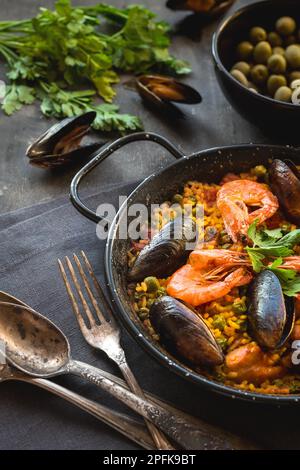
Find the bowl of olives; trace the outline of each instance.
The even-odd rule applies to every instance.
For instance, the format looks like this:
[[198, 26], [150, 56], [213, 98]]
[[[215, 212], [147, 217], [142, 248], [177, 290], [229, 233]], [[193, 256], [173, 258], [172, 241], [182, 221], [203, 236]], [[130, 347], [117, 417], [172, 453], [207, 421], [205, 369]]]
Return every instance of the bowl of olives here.
[[216, 72], [218, 80], [225, 95], [232, 105], [247, 119], [266, 130], [289, 132], [299, 128], [300, 110], [300, 9], [299, 0], [266, 0], [251, 4], [237, 11], [220, 25], [214, 36], [212, 49]]

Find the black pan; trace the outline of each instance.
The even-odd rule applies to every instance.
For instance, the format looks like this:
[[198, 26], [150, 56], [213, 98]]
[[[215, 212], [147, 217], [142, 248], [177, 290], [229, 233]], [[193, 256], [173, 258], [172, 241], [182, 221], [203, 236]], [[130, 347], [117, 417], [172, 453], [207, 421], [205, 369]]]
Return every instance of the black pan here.
[[[78, 210], [88, 218], [96, 222], [102, 220], [81, 201], [78, 192], [80, 183], [87, 174], [115, 151], [129, 143], [139, 141], [153, 141], [168, 150], [175, 157], [177, 161], [145, 179], [128, 197], [127, 204], [141, 203], [149, 207], [152, 203], [159, 204], [166, 200], [179, 191], [185, 182], [192, 179], [210, 183], [219, 182], [224, 175], [229, 172], [243, 172], [258, 164], [269, 165], [269, 161], [274, 158], [289, 159], [300, 165], [300, 151], [294, 148], [279, 146], [250, 144], [216, 148], [202, 151], [186, 156], [168, 140], [156, 134], [143, 132], [130, 135], [119, 139], [102, 150], [86, 165], [75, 176], [71, 184], [71, 201]], [[117, 235], [119, 225], [125, 216], [124, 204], [120, 209], [111, 226], [106, 247], [105, 258], [105, 269], [111, 297], [116, 307], [115, 312], [129, 332], [142, 347], [162, 364], [187, 380], [229, 397], [266, 403], [285, 404], [297, 403], [300, 399], [300, 395], [285, 396], [271, 395], [265, 395], [238, 390], [209, 379], [195, 372], [167, 352], [156, 342], [148, 334], [132, 308], [130, 299], [127, 293], [127, 252], [130, 247], [130, 240], [119, 239]]]

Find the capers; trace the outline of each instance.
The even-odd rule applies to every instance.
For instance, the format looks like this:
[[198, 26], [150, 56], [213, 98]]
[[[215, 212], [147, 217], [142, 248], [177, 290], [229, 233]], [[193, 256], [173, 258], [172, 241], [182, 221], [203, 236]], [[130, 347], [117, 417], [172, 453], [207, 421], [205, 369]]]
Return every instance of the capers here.
[[281, 86], [276, 92], [274, 98], [277, 100], [285, 102], [290, 102], [291, 100], [292, 95], [292, 91], [289, 87], [285, 86]]
[[261, 27], [258, 26], [256, 27], [251, 28], [250, 33], [250, 41], [254, 44], [256, 44], [267, 39], [267, 32]]
[[264, 84], [267, 80], [268, 78], [268, 70], [266, 66], [262, 64], [258, 64], [251, 69], [251, 78], [255, 84], [260, 85]]
[[242, 60], [246, 60], [251, 58], [253, 52], [254, 46], [248, 41], [243, 41], [245, 42], [241, 42], [237, 47], [237, 53], [238, 57]]
[[230, 71], [231, 75], [251, 92], [264, 94], [282, 102], [290, 103], [294, 101], [292, 97], [293, 92], [292, 83], [296, 80], [300, 80], [300, 25], [296, 23], [295, 19], [289, 16], [281, 16], [269, 30], [263, 25], [256, 25], [252, 26], [244, 40], [237, 45], [236, 50], [236, 61]]
[[300, 68], [300, 46], [296, 44], [295, 44], [288, 46], [288, 48], [286, 49], [285, 56], [287, 61], [289, 65], [292, 69], [296, 69]]
[[281, 35], [286, 36], [293, 34], [296, 29], [296, 23], [294, 19], [290, 17], [286, 16], [278, 19], [276, 23], [276, 28], [277, 32]]
[[269, 93], [272, 97], [274, 96], [276, 92], [279, 88], [287, 85], [287, 81], [284, 75], [271, 75], [268, 80], [267, 84], [267, 88]]
[[235, 70], [239, 70], [241, 72], [246, 76], [244, 77], [248, 77], [250, 72], [251, 67], [250, 66], [247, 62], [243, 61], [239, 61], [241, 62], [238, 62], [233, 66], [231, 71]]
[[286, 71], [286, 67], [287, 65], [285, 57], [281, 55], [277, 54], [273, 54], [268, 60], [268, 68], [270, 71], [271, 72], [275, 74], [281, 74], [285, 72]]
[[246, 77], [241, 71], [237, 70], [232, 70], [231, 73], [232, 76], [243, 85], [247, 87], [248, 87], [248, 81]]
[[253, 53], [254, 61], [259, 64], [266, 64], [271, 56], [272, 54], [272, 49], [269, 43], [265, 41], [260, 41], [255, 47]]

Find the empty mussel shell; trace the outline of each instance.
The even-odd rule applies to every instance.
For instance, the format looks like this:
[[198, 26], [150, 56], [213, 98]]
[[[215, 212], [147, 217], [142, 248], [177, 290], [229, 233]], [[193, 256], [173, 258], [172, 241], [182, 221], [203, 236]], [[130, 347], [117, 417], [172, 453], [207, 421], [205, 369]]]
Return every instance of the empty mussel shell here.
[[288, 220], [300, 226], [300, 185], [299, 172], [296, 166], [290, 162], [286, 162], [275, 158], [271, 164], [269, 170], [269, 174], [270, 184], [279, 201], [284, 212]]
[[190, 86], [180, 82], [171, 77], [159, 75], [140, 75], [134, 81], [135, 90], [136, 89], [145, 102], [159, 110], [175, 117], [183, 117], [184, 115], [182, 111], [172, 103], [185, 104], [196, 104], [202, 102], [202, 97], [195, 89]]
[[287, 341], [291, 334], [294, 325], [295, 317], [295, 313], [294, 302], [292, 298], [284, 298], [281, 286], [278, 277], [272, 271], [266, 270], [257, 275], [250, 288], [249, 296], [250, 300], [248, 317], [252, 335], [257, 342], [262, 348], [269, 349], [276, 349], [280, 347]]
[[209, 328], [199, 315], [193, 309], [174, 298], [169, 296], [163, 296], [156, 300], [152, 305], [150, 309], [150, 320], [154, 329], [159, 335], [162, 343], [167, 349], [187, 362], [197, 366], [214, 366], [222, 364], [224, 359], [223, 354], [221, 349]]
[[58, 166], [68, 163], [77, 158], [85, 157], [90, 155], [103, 145], [103, 142], [95, 142], [81, 146], [81, 142], [83, 138], [89, 131], [92, 123], [96, 117], [96, 113], [92, 111], [75, 117], [65, 119], [54, 125], [35, 140], [27, 149], [26, 154], [29, 158], [32, 165], [46, 168]]

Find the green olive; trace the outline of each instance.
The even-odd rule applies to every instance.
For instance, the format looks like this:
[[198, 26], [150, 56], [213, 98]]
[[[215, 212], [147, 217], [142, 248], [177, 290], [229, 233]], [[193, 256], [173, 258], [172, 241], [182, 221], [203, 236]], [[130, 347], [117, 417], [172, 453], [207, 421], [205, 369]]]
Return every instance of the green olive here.
[[287, 85], [287, 81], [284, 75], [271, 75], [268, 80], [267, 84], [267, 88], [269, 93], [272, 97], [274, 96], [276, 92], [279, 88]]
[[267, 36], [266, 30], [261, 27], [257, 26], [250, 29], [250, 39], [253, 44], [257, 44], [259, 42], [266, 40]]
[[160, 287], [160, 286], [159, 282], [157, 278], [153, 276], [149, 276], [144, 279], [144, 281], [147, 287], [147, 292], [152, 293], [156, 292]]
[[242, 60], [246, 60], [251, 58], [253, 52], [254, 46], [248, 41], [244, 41], [237, 45], [237, 51], [238, 57]]
[[266, 66], [261, 64], [254, 66], [251, 70], [250, 75], [253, 82], [257, 85], [262, 85], [267, 81], [268, 77], [268, 70]]
[[245, 75], [239, 70], [232, 70], [231, 73], [232, 76], [243, 85], [247, 87], [248, 87], [248, 81]]
[[289, 87], [285, 86], [281, 86], [276, 92], [274, 96], [275, 99], [281, 101], [286, 102], [290, 102], [291, 100], [292, 95], [292, 91]]
[[284, 36], [287, 36], [293, 34], [296, 29], [296, 23], [294, 19], [290, 17], [286, 16], [278, 19], [276, 23], [276, 29], [278, 33]]
[[277, 32], [273, 31], [268, 34], [268, 42], [272, 45], [270, 46], [275, 47], [282, 46], [283, 42], [281, 37]]
[[288, 46], [287, 50], [286, 48], [285, 56], [287, 61], [289, 65], [292, 69], [296, 69], [300, 68], [300, 46], [295, 44]]
[[234, 64], [234, 65], [231, 70], [231, 71], [236, 70], [238, 70], [243, 73], [246, 77], [249, 76], [250, 71], [251, 67], [250, 66], [247, 62], [243, 61], [241, 61]]
[[273, 54], [285, 55], [285, 49], [283, 47], [277, 46], [273, 48]]
[[281, 74], [285, 72], [286, 70], [286, 66], [287, 66], [285, 57], [279, 54], [273, 54], [268, 60], [268, 68], [270, 71], [271, 72], [275, 74]]
[[290, 83], [296, 80], [300, 79], [300, 71], [292, 71], [289, 75], [289, 79]]
[[259, 64], [266, 64], [268, 60], [271, 56], [272, 54], [272, 50], [271, 46], [268, 42], [264, 41], [260, 41], [255, 47], [253, 53], [254, 61]]

